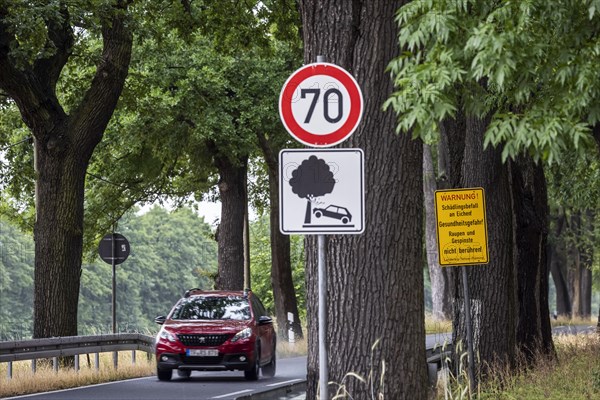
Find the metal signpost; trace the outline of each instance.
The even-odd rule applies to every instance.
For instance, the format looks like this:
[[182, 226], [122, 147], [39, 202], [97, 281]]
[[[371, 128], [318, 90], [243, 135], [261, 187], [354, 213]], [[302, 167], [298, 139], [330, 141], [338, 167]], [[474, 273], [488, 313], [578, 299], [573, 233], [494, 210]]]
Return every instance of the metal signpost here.
[[468, 373], [471, 392], [474, 392], [475, 377], [473, 339], [470, 300], [467, 278], [467, 272], [464, 266], [485, 264], [489, 262], [487, 239], [487, 230], [484, 188], [471, 188], [467, 189], [439, 190], [435, 192], [435, 205], [437, 224], [437, 233], [439, 260], [440, 266], [463, 266], [462, 271], [463, 291], [469, 365]]
[[112, 327], [113, 333], [117, 333], [116, 312], [116, 265], [123, 263], [128, 258], [130, 251], [129, 243], [123, 235], [116, 233], [112, 233], [104, 236], [100, 242], [98, 251], [101, 258], [107, 263], [112, 265]]
[[[326, 342], [327, 322], [327, 285], [325, 233], [346, 234], [361, 234], [364, 230], [364, 156], [361, 149], [339, 149], [335, 150], [281, 150], [280, 157], [280, 229], [283, 234], [318, 234], [318, 257], [319, 383], [321, 400], [328, 400], [328, 375]], [[325, 56], [318, 56], [316, 63], [307, 65], [294, 72], [283, 85], [279, 101], [279, 110], [283, 125], [294, 138], [307, 146], [320, 148], [333, 146], [344, 141], [355, 131], [362, 117], [364, 103], [359, 85], [349, 73], [335, 64], [325, 63]], [[299, 215], [297, 210], [305, 207], [305, 212]]]

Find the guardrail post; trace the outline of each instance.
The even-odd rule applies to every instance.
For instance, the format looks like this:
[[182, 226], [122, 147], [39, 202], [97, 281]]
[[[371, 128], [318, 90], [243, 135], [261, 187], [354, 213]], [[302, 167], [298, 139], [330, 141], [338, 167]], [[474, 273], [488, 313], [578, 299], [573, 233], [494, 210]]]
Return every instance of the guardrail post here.
[[57, 357], [53, 357], [52, 360], [53, 369], [55, 373], [58, 373], [58, 359]]
[[99, 353], [95, 353], [95, 370], [98, 371], [99, 371], [100, 366], [98, 365], [100, 365], [99, 360]]
[[8, 379], [12, 379], [13, 373], [13, 364], [12, 362], [8, 362], [8, 368], [7, 373]]
[[136, 363], [136, 350], [132, 350], [132, 365], [135, 365]]
[[36, 359], [32, 359], [31, 365], [32, 373], [35, 374], [36, 372], [36, 361], [37, 361]]
[[75, 363], [74, 367], [76, 372], [78, 373], [80, 369], [80, 357], [78, 353], [76, 356], [75, 354], [74, 363]]
[[118, 369], [118, 352], [116, 351], [114, 352], [113, 353], [113, 365], [114, 369]]

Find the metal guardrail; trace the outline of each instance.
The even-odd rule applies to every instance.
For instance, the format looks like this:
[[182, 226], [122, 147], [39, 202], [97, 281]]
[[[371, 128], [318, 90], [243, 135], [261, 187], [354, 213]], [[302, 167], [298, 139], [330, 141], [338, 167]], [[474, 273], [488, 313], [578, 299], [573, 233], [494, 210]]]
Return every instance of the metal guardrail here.
[[[12, 379], [12, 361], [32, 360], [32, 369], [35, 373], [37, 359], [47, 359], [52, 358], [55, 371], [58, 370], [58, 357], [75, 356], [75, 369], [79, 370], [79, 354], [96, 354], [95, 365], [99, 370], [99, 353], [125, 351], [130, 350], [134, 352], [137, 350], [146, 352], [150, 355], [154, 353], [154, 337], [140, 334], [106, 334], [108, 335], [60, 337], [7, 342], [0, 342], [0, 362], [8, 362], [8, 377]], [[117, 362], [115, 356], [114, 362], [116, 368]], [[135, 352], [134, 354], [133, 361], [135, 363]]]

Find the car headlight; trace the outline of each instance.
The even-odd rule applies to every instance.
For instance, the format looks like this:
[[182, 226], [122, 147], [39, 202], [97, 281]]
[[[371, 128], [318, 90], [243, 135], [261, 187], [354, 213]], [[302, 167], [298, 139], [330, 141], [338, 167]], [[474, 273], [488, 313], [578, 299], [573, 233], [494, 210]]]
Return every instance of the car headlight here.
[[159, 333], [159, 338], [162, 339], [168, 340], [170, 342], [176, 342], [177, 340], [176, 336], [173, 334], [163, 329]]
[[251, 336], [252, 332], [251, 328], [245, 328], [245, 329], [237, 333], [231, 340], [232, 343], [236, 342], [236, 341], [249, 338]]

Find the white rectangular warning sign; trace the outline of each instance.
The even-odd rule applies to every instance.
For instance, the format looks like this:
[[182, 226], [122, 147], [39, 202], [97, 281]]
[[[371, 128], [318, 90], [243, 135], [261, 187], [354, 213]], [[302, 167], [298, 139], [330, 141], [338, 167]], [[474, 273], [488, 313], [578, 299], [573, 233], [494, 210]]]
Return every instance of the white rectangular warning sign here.
[[361, 234], [364, 230], [364, 154], [362, 149], [292, 149], [282, 150], [279, 155], [280, 213], [280, 231], [284, 234]]

